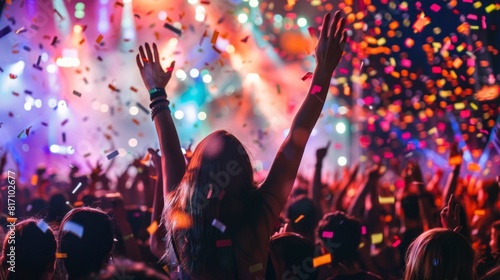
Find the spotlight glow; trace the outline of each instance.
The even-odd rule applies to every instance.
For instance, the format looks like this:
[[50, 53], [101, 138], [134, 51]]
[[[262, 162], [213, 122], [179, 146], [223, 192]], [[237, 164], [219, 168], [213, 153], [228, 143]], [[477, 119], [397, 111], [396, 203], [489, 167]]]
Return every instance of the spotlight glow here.
[[210, 74], [205, 74], [207, 75], [204, 75], [202, 79], [203, 79], [203, 82], [208, 83], [210, 83], [212, 80], [212, 78]]
[[192, 68], [189, 73], [192, 78], [196, 78], [199, 77], [199, 70], [195, 68]]
[[30, 111], [32, 107], [32, 105], [28, 102], [27, 101], [24, 105], [24, 109], [27, 111]]
[[134, 138], [130, 138], [128, 142], [129, 146], [132, 147], [136, 147], [138, 143], [138, 141]]
[[158, 14], [158, 19], [162, 21], [166, 20], [166, 19], [168, 15], [166, 11], [160, 11]]
[[129, 109], [129, 113], [134, 116], [138, 114], [139, 110], [136, 106], [131, 106]]
[[202, 121], [206, 119], [207, 115], [205, 112], [201, 111], [198, 113], [198, 119]]
[[109, 109], [108, 105], [106, 104], [101, 104], [100, 109], [101, 112], [106, 113]]
[[254, 8], [258, 7], [259, 3], [259, 1], [257, 0], [250, 0], [249, 2], [249, 6]]
[[177, 110], [176, 112], [175, 110], [174, 117], [179, 120], [184, 118], [184, 112], [180, 110]]
[[238, 15], [238, 21], [243, 24], [244, 22], [245, 24], [248, 20], [248, 16], [245, 14], [242, 13]]
[[306, 19], [301, 17], [302, 18], [298, 18], [297, 23], [298, 26], [301, 27], [305, 27], [307, 25], [307, 21]]
[[42, 107], [42, 103], [41, 99], [36, 99], [34, 103], [36, 108], [41, 108]]
[[59, 145], [55, 144], [54, 144], [50, 146], [50, 151], [53, 153], [58, 153], [60, 152], [60, 148]]
[[55, 73], [57, 69], [56, 65], [52, 64], [48, 64], [50, 65], [47, 65], [46, 69], [48, 73]]
[[187, 78], [187, 74], [182, 69], [178, 69], [176, 72], [176, 76], [179, 80], [183, 81]]
[[345, 166], [347, 163], [347, 159], [343, 156], [342, 156], [338, 158], [338, 162], [339, 166]]
[[48, 106], [51, 108], [53, 108], [57, 106], [57, 100], [53, 98], [50, 98], [48, 101]]
[[77, 34], [81, 33], [83, 31], [83, 27], [82, 26], [77, 24], [77, 26], [76, 24], [73, 28], [73, 32]]
[[344, 115], [348, 113], [348, 108], [344, 106], [340, 106], [338, 109], [339, 114]]
[[344, 123], [340, 122], [338, 124], [337, 122], [336, 129], [337, 133], [342, 134], [346, 131], [346, 127]]

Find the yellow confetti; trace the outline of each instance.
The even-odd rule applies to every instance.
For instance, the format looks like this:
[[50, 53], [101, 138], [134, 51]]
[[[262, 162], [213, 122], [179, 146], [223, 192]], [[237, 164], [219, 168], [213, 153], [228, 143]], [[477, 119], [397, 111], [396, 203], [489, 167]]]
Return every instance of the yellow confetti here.
[[96, 43], [99, 44], [101, 43], [103, 39], [103, 35], [99, 35], [96, 40]]
[[378, 244], [382, 242], [383, 238], [383, 233], [376, 233], [371, 235], [371, 243], [374, 244]]
[[294, 223], [298, 223], [300, 220], [304, 218], [304, 215], [301, 215], [295, 219]]
[[262, 263], [258, 263], [258, 264], [253, 265], [249, 267], [250, 274], [251, 273], [253, 273], [258, 271], [263, 270], [263, 266]]
[[148, 226], [147, 230], [150, 235], [153, 235], [156, 231], [158, 227], [158, 225], [157, 221], [153, 221], [149, 227]]
[[67, 254], [65, 253], [61, 253], [57, 252], [56, 254], [56, 258], [58, 259], [62, 259], [67, 258]]
[[493, 4], [491, 4], [486, 7], [485, 6], [485, 11], [488, 13], [490, 13], [495, 10], [495, 4], [491, 3]]
[[395, 198], [393, 197], [383, 197], [379, 196], [379, 203], [382, 204], [394, 204], [395, 202]]
[[323, 265], [331, 263], [331, 254], [326, 254], [321, 256], [320, 256], [313, 259], [313, 267], [315, 268], [320, 266]]

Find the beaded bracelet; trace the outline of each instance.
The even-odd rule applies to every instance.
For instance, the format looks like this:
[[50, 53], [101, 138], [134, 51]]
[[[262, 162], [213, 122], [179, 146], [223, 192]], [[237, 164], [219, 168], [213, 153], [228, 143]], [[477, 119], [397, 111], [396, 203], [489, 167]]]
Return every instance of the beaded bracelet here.
[[150, 109], [153, 109], [154, 107], [163, 103], [166, 103], [166, 105], [169, 105], [170, 102], [166, 99], [162, 98], [163, 99], [157, 99], [152, 101], [150, 105], [149, 104]]
[[169, 110], [169, 109], [168, 105], [159, 105], [161, 106], [157, 106], [152, 110], [151, 115], [152, 120], [154, 121], [154, 117], [160, 112], [165, 110]]
[[166, 99], [167, 95], [165, 89], [159, 88], [154, 88], [150, 90], [149, 89], [150, 99], [151, 101], [156, 98], [159, 97], [165, 97]]

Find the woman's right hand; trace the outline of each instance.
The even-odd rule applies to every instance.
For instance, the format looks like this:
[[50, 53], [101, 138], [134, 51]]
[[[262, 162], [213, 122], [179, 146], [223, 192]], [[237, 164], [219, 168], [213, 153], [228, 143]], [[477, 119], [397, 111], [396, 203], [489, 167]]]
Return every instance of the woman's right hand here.
[[159, 54], [158, 49], [155, 43], [153, 43], [153, 52], [148, 43], [146, 43], [145, 46], [147, 57], [142, 46], [139, 47], [139, 54], [137, 54], [136, 59], [137, 64], [146, 87], [149, 90], [156, 88], [164, 89], [168, 83], [171, 78], [173, 70], [175, 65], [175, 61], [173, 61], [167, 71], [164, 71], [161, 66]]
[[340, 12], [336, 12], [332, 21], [331, 14], [325, 15], [320, 37], [317, 45], [315, 55], [316, 53], [317, 68], [321, 73], [330, 77], [332, 76], [333, 72], [339, 63], [343, 54], [343, 50], [347, 37], [345, 30], [344, 32], [345, 19], [340, 17]]

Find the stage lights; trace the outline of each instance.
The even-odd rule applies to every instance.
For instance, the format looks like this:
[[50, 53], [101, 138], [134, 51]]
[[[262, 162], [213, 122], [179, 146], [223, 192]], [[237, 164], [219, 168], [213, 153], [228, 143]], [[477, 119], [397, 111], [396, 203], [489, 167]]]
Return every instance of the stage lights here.
[[49, 149], [51, 153], [64, 155], [69, 154], [74, 154], [75, 149], [71, 146], [65, 146], [54, 144], [52, 144], [49, 148]]
[[196, 78], [199, 77], [199, 73], [200, 74], [198, 69], [194, 68], [192, 68], [189, 73], [192, 78]]
[[340, 122], [336, 124], [336, 129], [337, 133], [341, 134], [345, 133], [346, 129], [346, 125], [344, 123]]
[[347, 160], [346, 157], [342, 156], [341, 155], [338, 159], [338, 161], [337, 161], [339, 166], [345, 166], [347, 164]]
[[207, 118], [207, 114], [205, 112], [201, 111], [200, 111], [197, 116], [198, 116], [198, 119], [202, 121], [206, 119]]
[[238, 15], [238, 21], [243, 24], [244, 22], [245, 24], [248, 20], [248, 16], [246, 14], [242, 13]]
[[84, 18], [85, 14], [84, 8], [85, 10], [85, 4], [81, 2], [78, 2], [75, 6], [75, 11], [74, 15], [77, 19], [81, 19]]
[[[62, 56], [62, 57], [57, 58], [56, 62], [57, 66], [66, 68], [77, 67], [80, 65], [80, 61], [78, 57], [78, 50], [76, 49], [63, 49]], [[48, 69], [46, 70], [50, 72]]]
[[184, 112], [180, 110], [176, 110], [174, 114], [174, 117], [179, 120], [183, 119], [184, 117]]

